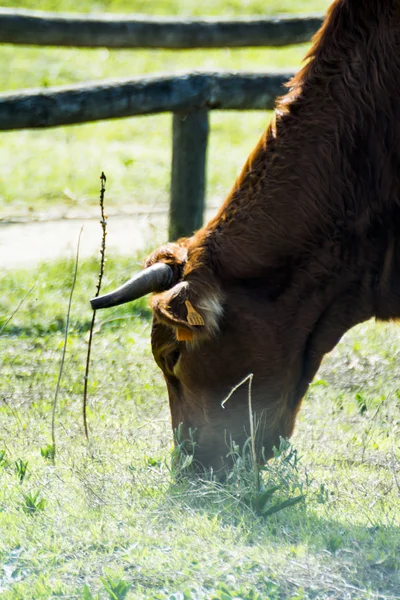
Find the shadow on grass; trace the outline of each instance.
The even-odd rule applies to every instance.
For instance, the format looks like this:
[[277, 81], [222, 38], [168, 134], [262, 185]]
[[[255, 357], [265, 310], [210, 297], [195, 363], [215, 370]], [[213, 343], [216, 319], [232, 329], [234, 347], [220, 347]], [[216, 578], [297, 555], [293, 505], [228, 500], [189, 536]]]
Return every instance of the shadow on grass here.
[[[275, 599], [329, 599], [333, 600], [358, 599], [392, 600], [400, 598], [400, 528], [395, 525], [350, 523], [343, 514], [343, 519], [335, 517], [338, 513], [337, 501], [328, 499], [324, 502], [311, 493], [306, 501], [266, 517], [259, 516], [240, 493], [225, 485], [191, 480], [171, 485], [164, 499], [166, 512], [181, 515], [188, 511], [204, 516], [213, 523], [217, 521], [220, 529], [234, 529], [235, 547], [226, 546], [221, 556], [225, 564], [231, 564], [231, 569], [225, 569], [225, 576], [230, 575], [240, 582], [240, 573], [244, 573], [243, 580], [247, 583], [250, 570], [257, 590], [262, 595], [266, 576], [277, 584]], [[353, 506], [354, 520], [360, 520], [355, 506]]]

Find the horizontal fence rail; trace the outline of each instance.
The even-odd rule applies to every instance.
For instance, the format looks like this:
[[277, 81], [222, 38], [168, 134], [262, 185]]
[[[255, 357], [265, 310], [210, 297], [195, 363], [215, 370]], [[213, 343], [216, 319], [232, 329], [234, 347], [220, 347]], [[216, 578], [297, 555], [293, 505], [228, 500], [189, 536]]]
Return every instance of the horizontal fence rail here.
[[279, 17], [259, 19], [255, 18], [238, 20], [214, 19], [188, 20], [166, 19], [124, 15], [77, 15], [1, 8], [0, 13], [0, 43], [75, 47], [140, 48], [156, 48], [171, 49], [284, 46], [307, 42], [322, 24], [323, 18], [320, 14], [304, 17]]
[[169, 239], [174, 240], [191, 234], [202, 226], [205, 206], [206, 172], [206, 161], [209, 129], [208, 114], [210, 110], [239, 110], [274, 109], [276, 97], [285, 92], [285, 84], [292, 73], [263, 73], [192, 73], [176, 76], [151, 77], [126, 81], [105, 82], [90, 85], [25, 91], [0, 95], [0, 131], [36, 128], [45, 128], [119, 118], [167, 112], [173, 112], [173, 120], [170, 213], [169, 224]]
[[22, 91], [15, 93], [0, 94], [0, 131], [52, 127], [166, 112], [187, 113], [202, 109], [235, 110], [254, 110], [273, 109], [277, 96], [285, 92], [284, 84], [293, 73], [193, 73], [176, 76], [153, 77], [69, 87]]

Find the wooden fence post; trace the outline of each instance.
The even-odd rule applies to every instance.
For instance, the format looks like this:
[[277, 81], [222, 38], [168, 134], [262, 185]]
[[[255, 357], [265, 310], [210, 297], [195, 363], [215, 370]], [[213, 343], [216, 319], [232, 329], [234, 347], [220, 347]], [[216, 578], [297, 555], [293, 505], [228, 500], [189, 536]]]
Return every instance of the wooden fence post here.
[[205, 201], [206, 175], [206, 160], [209, 125], [207, 109], [201, 109], [187, 114], [179, 113], [173, 113], [173, 150], [171, 176], [171, 189], [169, 227], [169, 240], [173, 241], [183, 236], [189, 236], [202, 226]]

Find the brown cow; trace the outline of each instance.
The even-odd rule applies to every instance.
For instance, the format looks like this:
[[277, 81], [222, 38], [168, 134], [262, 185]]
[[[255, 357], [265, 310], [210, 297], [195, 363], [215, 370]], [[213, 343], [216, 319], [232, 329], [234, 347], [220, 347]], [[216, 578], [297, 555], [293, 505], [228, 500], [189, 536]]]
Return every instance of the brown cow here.
[[253, 374], [252, 405], [257, 421], [257, 445], [260, 456], [269, 457], [280, 436], [291, 436], [300, 403], [323, 358], [351, 327], [372, 317], [388, 321], [400, 315], [400, 0], [335, 0], [300, 73], [290, 83], [290, 92], [278, 102], [272, 122], [252, 153], [234, 187], [215, 218], [193, 236], [157, 249], [147, 260], [147, 266], [156, 265], [95, 305], [99, 307], [125, 302], [151, 291], [159, 292], [152, 297], [153, 319], [152, 343], [155, 360], [165, 374], [174, 430], [180, 426], [184, 436], [194, 435], [196, 461], [217, 471], [226, 467], [231, 439], [242, 446], [249, 435], [248, 384], [239, 387], [224, 406], [220, 405], [235, 385], [248, 375]]

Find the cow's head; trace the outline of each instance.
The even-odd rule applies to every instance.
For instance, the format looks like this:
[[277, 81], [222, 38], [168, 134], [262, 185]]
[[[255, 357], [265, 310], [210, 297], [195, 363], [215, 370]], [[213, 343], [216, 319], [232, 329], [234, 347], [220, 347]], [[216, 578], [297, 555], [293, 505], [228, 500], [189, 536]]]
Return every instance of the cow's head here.
[[218, 471], [230, 465], [229, 453], [233, 441], [242, 448], [250, 435], [249, 379], [242, 381], [252, 374], [251, 409], [255, 418], [256, 442], [260, 460], [269, 458], [280, 437], [290, 436], [301, 400], [325, 353], [331, 350], [346, 330], [371, 315], [371, 294], [368, 282], [363, 283], [363, 273], [335, 274], [330, 263], [334, 250], [309, 259], [307, 265], [287, 265], [278, 270], [243, 279], [232, 278], [229, 274], [218, 273], [211, 256], [199, 252], [197, 237], [166, 245], [155, 252], [147, 259], [147, 268], [116, 292], [92, 302], [95, 309], [132, 300], [150, 291], [154, 292], [151, 302], [153, 313], [152, 347], [155, 360], [163, 372], [168, 390], [173, 428], [180, 441], [193, 440], [195, 464]]

